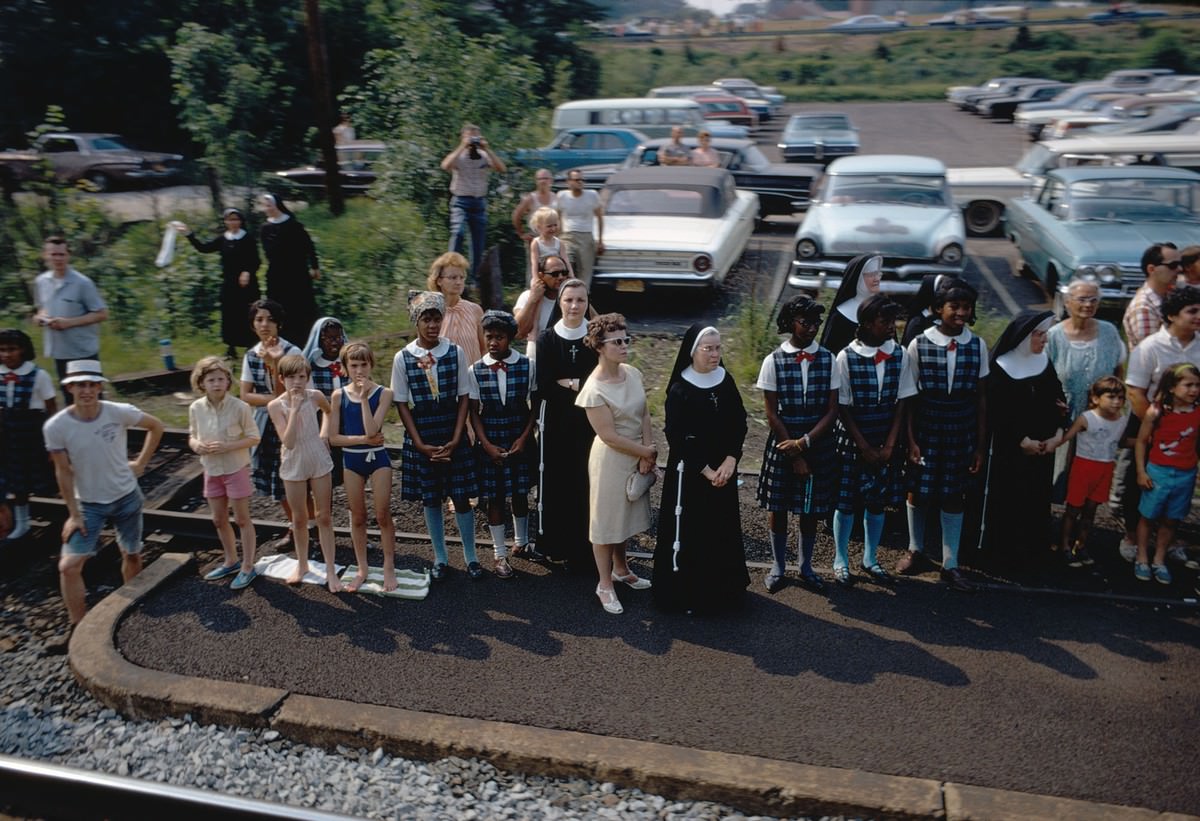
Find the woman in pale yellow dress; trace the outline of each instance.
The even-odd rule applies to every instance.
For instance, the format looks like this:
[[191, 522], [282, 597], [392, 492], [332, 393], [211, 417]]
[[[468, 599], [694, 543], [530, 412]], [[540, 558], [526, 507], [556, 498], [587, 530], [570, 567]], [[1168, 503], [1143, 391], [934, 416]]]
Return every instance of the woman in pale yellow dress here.
[[584, 344], [597, 352], [600, 361], [578, 393], [576, 405], [585, 408], [589, 422], [596, 434], [589, 454], [590, 504], [589, 533], [599, 577], [596, 593], [606, 612], [620, 614], [623, 609], [614, 589], [614, 582], [622, 582], [636, 590], [648, 589], [651, 583], [632, 572], [627, 564], [626, 541], [632, 536], [648, 529], [650, 522], [649, 493], [631, 503], [626, 494], [627, 479], [635, 471], [645, 474], [653, 470], [657, 456], [641, 373], [626, 362], [630, 340], [624, 317], [619, 314], [602, 314], [589, 322]]

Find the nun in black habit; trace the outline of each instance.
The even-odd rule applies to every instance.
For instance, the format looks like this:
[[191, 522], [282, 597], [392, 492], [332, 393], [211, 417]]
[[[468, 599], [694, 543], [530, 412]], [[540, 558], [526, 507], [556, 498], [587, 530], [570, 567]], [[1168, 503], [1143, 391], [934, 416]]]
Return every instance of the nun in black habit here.
[[1005, 330], [992, 353], [988, 382], [988, 415], [991, 426], [989, 461], [983, 500], [983, 527], [980, 544], [990, 564], [1013, 571], [1037, 571], [1045, 565], [1055, 540], [1052, 534], [1051, 507], [1053, 456], [1067, 425], [1067, 404], [1058, 376], [1044, 349], [1048, 330], [1055, 323], [1053, 312], [1026, 310], [1019, 314]]
[[245, 216], [239, 208], [228, 208], [221, 214], [225, 229], [222, 234], [209, 240], [202, 241], [184, 224], [186, 236], [193, 247], [201, 253], [219, 253], [222, 267], [222, 283], [220, 292], [221, 312], [221, 337], [228, 347], [228, 355], [236, 357], [236, 347], [251, 347], [258, 341], [246, 319], [250, 305], [261, 297], [257, 274], [261, 264], [256, 238], [247, 230]]
[[305, 339], [318, 316], [313, 282], [320, 277], [319, 263], [314, 243], [305, 228], [280, 199], [270, 193], [261, 197], [263, 211], [267, 218], [260, 231], [261, 244], [268, 263], [266, 279], [268, 297], [283, 305], [289, 321], [289, 333], [297, 338]]
[[721, 363], [721, 336], [715, 327], [695, 324], [684, 335], [667, 388], [665, 431], [670, 451], [660, 507], [652, 590], [657, 606], [673, 611], [710, 612], [740, 604], [750, 580], [745, 564], [736, 469], [747, 431], [747, 417], [736, 383]]
[[883, 258], [877, 255], [861, 255], [852, 259], [847, 265], [840, 285], [835, 295], [831, 311], [822, 331], [819, 343], [835, 355], [854, 339], [858, 325], [857, 313], [859, 305], [868, 297], [880, 292]]

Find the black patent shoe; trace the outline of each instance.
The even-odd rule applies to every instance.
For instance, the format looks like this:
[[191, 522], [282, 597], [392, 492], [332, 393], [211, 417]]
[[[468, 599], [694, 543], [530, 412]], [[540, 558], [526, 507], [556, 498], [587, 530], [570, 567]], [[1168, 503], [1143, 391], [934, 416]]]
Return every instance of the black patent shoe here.
[[891, 581], [891, 576], [878, 564], [872, 564], [874, 565], [861, 567], [862, 572], [871, 580], [877, 583], [887, 583]]
[[515, 546], [510, 553], [513, 557], [536, 563], [543, 563], [547, 561], [547, 556], [536, 549], [535, 545], [531, 543], [525, 545]]
[[470, 579], [474, 581], [481, 580], [484, 576], [484, 570], [481, 564], [477, 561], [468, 564], [467, 573]]
[[815, 592], [822, 593], [826, 591], [825, 581], [814, 571], [808, 571], [801, 571], [800, 576], [801, 582], [807, 587]]
[[431, 580], [436, 582], [446, 580], [449, 574], [450, 567], [444, 563], [436, 563], [432, 568], [430, 572]]

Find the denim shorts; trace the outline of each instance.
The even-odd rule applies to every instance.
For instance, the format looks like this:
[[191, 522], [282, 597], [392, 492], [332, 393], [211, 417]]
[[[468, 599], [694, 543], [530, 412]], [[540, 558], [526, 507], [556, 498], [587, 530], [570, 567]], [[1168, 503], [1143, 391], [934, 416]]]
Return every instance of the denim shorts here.
[[63, 554], [91, 556], [95, 554], [102, 529], [106, 523], [111, 522], [116, 531], [118, 544], [125, 554], [139, 554], [142, 549], [143, 519], [143, 497], [139, 488], [111, 503], [100, 503], [78, 502], [87, 533], [76, 530], [62, 547]]
[[1154, 484], [1153, 490], [1143, 490], [1138, 509], [1139, 514], [1145, 519], [1154, 520], [1163, 518], [1178, 521], [1186, 519], [1190, 512], [1197, 474], [1196, 468], [1188, 470], [1148, 463], [1145, 470]]

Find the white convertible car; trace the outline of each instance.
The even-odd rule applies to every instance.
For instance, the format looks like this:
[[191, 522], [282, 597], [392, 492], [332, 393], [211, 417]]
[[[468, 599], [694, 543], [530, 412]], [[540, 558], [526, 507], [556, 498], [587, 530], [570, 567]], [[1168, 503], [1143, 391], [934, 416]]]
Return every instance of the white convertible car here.
[[597, 257], [592, 283], [615, 288], [619, 292], [641, 293], [650, 288], [686, 288], [711, 290], [723, 279], [740, 258], [753, 232], [758, 208], [758, 195], [737, 189], [732, 174], [724, 169], [665, 166], [633, 168], [616, 172], [608, 180], [601, 194], [604, 207], [604, 253]]

